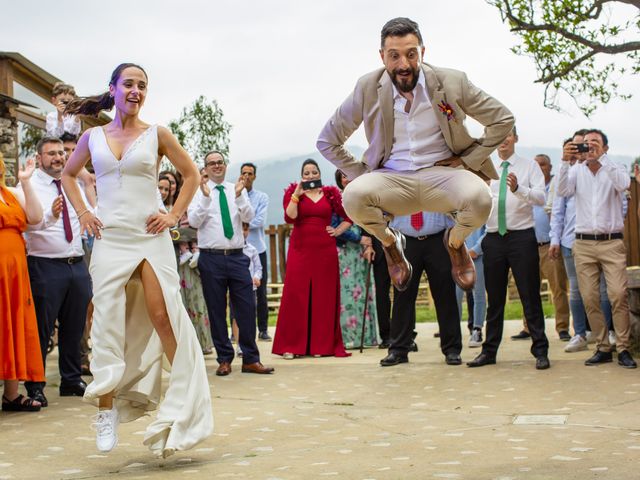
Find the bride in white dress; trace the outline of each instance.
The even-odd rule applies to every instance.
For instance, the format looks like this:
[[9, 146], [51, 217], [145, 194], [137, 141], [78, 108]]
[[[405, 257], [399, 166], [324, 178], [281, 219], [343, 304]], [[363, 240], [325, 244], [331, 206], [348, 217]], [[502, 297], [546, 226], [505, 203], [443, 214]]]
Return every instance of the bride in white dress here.
[[[193, 326], [181, 300], [175, 256], [169, 232], [186, 210], [199, 184], [199, 172], [186, 152], [167, 128], [145, 124], [137, 117], [147, 94], [147, 75], [140, 66], [122, 63], [112, 74], [108, 94], [73, 101], [66, 110], [78, 114], [93, 115], [116, 106], [115, 119], [106, 125], [88, 130], [81, 137], [63, 172], [63, 185], [70, 201], [77, 212], [83, 230], [96, 237], [90, 268], [93, 284], [93, 323], [91, 332], [93, 357], [91, 368], [94, 380], [86, 389], [85, 400], [97, 404], [99, 409], [94, 425], [97, 431], [96, 443], [100, 451], [110, 451], [118, 443], [117, 424], [133, 420], [158, 407], [157, 418], [147, 427], [144, 442], [155, 454], [165, 457], [177, 451], [190, 448], [211, 434], [213, 427], [212, 409], [204, 360]], [[157, 188], [158, 164], [164, 154], [184, 177], [184, 184], [170, 213], [159, 211]], [[91, 159], [96, 175], [98, 200], [95, 215], [84, 204], [75, 179], [82, 167]], [[164, 398], [160, 403], [163, 353], [171, 365], [170, 379]]]

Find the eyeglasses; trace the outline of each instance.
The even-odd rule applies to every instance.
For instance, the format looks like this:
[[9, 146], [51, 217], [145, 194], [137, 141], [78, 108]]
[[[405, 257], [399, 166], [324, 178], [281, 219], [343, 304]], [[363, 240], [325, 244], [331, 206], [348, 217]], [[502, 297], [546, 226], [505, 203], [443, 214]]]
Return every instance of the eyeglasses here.
[[222, 160], [218, 161], [214, 161], [208, 162], [204, 165], [207, 167], [224, 166], [225, 164], [226, 163]]

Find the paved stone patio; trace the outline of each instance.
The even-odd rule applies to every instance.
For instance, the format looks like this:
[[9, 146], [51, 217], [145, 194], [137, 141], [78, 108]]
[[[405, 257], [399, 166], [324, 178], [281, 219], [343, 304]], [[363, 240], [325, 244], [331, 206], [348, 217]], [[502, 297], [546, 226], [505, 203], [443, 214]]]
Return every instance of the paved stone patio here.
[[[120, 445], [109, 454], [98, 454], [89, 425], [95, 409], [76, 398], [57, 396], [56, 358], [52, 356], [48, 369], [50, 406], [39, 413], [0, 414], [0, 480], [7, 479], [217, 479], [399, 479], [640, 479], [640, 371], [623, 369], [615, 363], [597, 367], [582, 366], [590, 352], [566, 354], [549, 321], [551, 370], [536, 372], [529, 342], [513, 342], [507, 337], [519, 330], [520, 322], [508, 321], [497, 365], [477, 369], [445, 365], [434, 335], [436, 324], [418, 324], [420, 352], [410, 355], [410, 363], [384, 369], [377, 365], [385, 352], [371, 348], [347, 358], [308, 358], [286, 361], [270, 354], [270, 343], [260, 343], [264, 363], [277, 367], [275, 376], [242, 375], [238, 359], [230, 377], [215, 377], [215, 358], [207, 357], [216, 426], [214, 435], [191, 451], [181, 452], [165, 460], [155, 459], [140, 441], [149, 417], [120, 426]], [[479, 350], [464, 348], [462, 355], [465, 361], [472, 359]]]

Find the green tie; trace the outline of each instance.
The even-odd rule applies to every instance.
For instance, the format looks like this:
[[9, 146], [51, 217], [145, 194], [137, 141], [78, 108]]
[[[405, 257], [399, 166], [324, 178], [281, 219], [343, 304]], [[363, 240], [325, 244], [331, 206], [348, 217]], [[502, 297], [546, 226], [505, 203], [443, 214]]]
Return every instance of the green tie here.
[[220, 212], [221, 212], [224, 235], [227, 239], [231, 239], [233, 237], [234, 233], [231, 219], [228, 204], [223, 185], [218, 185], [215, 187], [219, 192], [219, 198]]
[[506, 212], [507, 183], [508, 170], [509, 162], [503, 161], [501, 165], [502, 169], [500, 180], [499, 194], [498, 201], [498, 231], [500, 235], [505, 235], [507, 231]]

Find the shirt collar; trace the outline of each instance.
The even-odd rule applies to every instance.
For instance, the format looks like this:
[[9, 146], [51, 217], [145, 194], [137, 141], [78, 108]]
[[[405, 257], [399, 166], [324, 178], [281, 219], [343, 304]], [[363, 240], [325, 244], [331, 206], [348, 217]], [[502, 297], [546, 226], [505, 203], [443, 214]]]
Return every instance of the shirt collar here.
[[40, 178], [42, 182], [46, 183], [48, 185], [54, 183], [55, 178], [45, 172], [39, 168], [35, 170], [35, 174]]
[[498, 156], [497, 158], [498, 164], [499, 165], [501, 165], [504, 161], [508, 162], [512, 167], [518, 158], [516, 153], [514, 152], [510, 157], [504, 160]]

